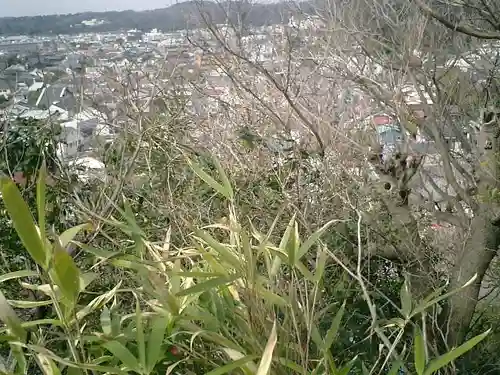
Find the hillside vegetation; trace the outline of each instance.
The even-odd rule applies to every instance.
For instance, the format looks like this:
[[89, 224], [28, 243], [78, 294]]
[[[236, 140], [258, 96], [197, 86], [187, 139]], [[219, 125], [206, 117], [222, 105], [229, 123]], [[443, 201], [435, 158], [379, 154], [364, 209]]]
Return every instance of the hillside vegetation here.
[[[140, 80], [131, 85], [131, 73], [137, 79], [141, 70], [131, 64], [107, 71], [121, 79], [108, 82], [117, 98], [125, 104], [126, 120], [116, 124], [111, 143], [95, 139], [88, 154], [103, 161], [102, 173], [85, 174], [59, 158], [60, 123], [21, 118], [3, 121], [0, 149], [0, 374], [89, 375], [105, 374], [364, 375], [500, 374], [499, 274], [500, 220], [500, 75], [498, 2], [466, 0], [460, 4], [397, 0], [352, 0], [342, 3], [317, 2], [313, 18], [301, 13], [303, 23], [264, 30], [260, 35], [245, 35], [244, 11], [234, 24], [220, 25], [218, 19], [203, 18], [204, 31], [189, 39], [208, 58], [176, 87], [184, 91], [164, 90], [167, 83], [177, 84], [170, 71], [147, 72], [152, 94], [145, 99]], [[186, 82], [213, 107], [202, 114], [194, 114], [186, 97]], [[208, 84], [223, 75], [230, 83], [229, 95], [209, 96], [219, 92]], [[157, 28], [142, 11], [129, 20]], [[57, 18], [38, 27], [33, 33], [54, 30]], [[193, 2], [168, 8], [190, 10]], [[13, 28], [25, 21], [3, 19]], [[261, 11], [282, 5], [255, 5]]]

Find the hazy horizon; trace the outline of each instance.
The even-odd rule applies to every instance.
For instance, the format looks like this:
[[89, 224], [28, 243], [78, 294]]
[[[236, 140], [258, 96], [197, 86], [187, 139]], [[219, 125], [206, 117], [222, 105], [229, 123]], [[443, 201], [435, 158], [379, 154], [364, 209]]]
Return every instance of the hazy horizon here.
[[133, 10], [140, 11], [167, 7], [181, 1], [171, 0], [90, 0], [79, 2], [72, 0], [46, 0], [42, 1], [24, 0], [13, 1], [11, 0], [0, 0], [0, 9], [2, 9], [1, 17], [16, 17], [59, 14], [68, 14], [84, 12], [97, 12], [114, 11]]

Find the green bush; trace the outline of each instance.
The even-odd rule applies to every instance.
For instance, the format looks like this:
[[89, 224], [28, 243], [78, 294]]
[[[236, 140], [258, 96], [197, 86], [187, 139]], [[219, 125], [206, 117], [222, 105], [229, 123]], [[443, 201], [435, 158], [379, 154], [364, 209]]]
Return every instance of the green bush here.
[[[36, 265], [34, 269], [17, 271], [0, 276], [0, 283], [18, 281], [22, 287], [44, 296], [38, 300], [8, 299], [0, 292], [1, 339], [11, 350], [0, 362], [0, 372], [6, 374], [27, 374], [40, 370], [44, 374], [218, 374], [328, 374], [371, 373], [377, 369], [393, 375], [404, 369], [405, 373], [433, 375], [487, 337], [488, 330], [442, 356], [430, 356], [425, 327], [421, 327], [427, 310], [453, 293], [436, 293], [421, 301], [413, 301], [406, 282], [400, 290], [400, 305], [395, 308], [398, 315], [381, 321], [363, 278], [358, 271], [349, 269], [321, 239], [334, 222], [327, 223], [307, 238], [301, 238], [298, 223], [293, 215], [275, 244], [271, 239], [276, 226], [284, 218], [278, 217], [265, 234], [241, 223], [235, 204], [235, 192], [221, 166], [215, 161], [217, 177], [211, 177], [197, 164], [188, 162], [194, 173], [223, 198], [229, 220], [224, 224], [213, 223], [192, 230], [190, 247], [177, 248], [170, 243], [170, 230], [163, 243], [150, 242], [138, 224], [128, 202], [124, 201], [121, 210], [122, 220], [110, 219], [105, 223], [124, 233], [132, 242], [132, 251], [111, 251], [75, 241], [78, 232], [94, 230], [89, 224], [78, 225], [58, 234], [46, 230], [45, 167], [40, 170], [37, 187], [37, 221], [33, 218], [16, 185], [8, 178], [1, 181], [2, 198], [20, 240]], [[349, 312], [344, 301], [328, 299], [325, 275], [328, 267], [335, 267], [340, 279], [356, 282], [371, 314], [371, 323], [366, 336], [379, 343], [379, 358], [369, 369], [356, 353], [348, 359], [336, 350], [340, 332]], [[102, 264], [133, 279], [130, 288], [123, 279], [107, 291], [96, 293], [93, 288], [100, 276], [96, 271]], [[79, 268], [67, 249], [70, 243], [76, 244], [94, 260], [87, 270]], [[47, 306], [46, 316], [28, 321], [20, 318], [19, 309]]]

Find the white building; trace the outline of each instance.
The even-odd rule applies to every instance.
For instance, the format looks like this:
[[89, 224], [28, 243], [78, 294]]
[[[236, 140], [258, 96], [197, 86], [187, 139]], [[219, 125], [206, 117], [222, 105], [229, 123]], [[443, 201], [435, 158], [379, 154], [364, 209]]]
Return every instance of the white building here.
[[58, 156], [63, 160], [74, 157], [78, 154], [78, 148], [81, 141], [81, 137], [80, 132], [78, 125], [78, 121], [74, 119], [73, 120], [65, 122], [61, 124], [61, 140], [58, 151], [59, 155]]

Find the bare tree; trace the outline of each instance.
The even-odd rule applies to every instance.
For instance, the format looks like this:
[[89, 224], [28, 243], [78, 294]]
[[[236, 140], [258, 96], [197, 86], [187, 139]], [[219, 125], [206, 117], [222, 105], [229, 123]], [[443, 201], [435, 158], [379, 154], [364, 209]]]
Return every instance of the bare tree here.
[[[393, 254], [394, 257], [419, 264], [420, 273], [429, 274], [427, 245], [421, 241], [415, 214], [416, 206], [427, 207], [438, 219], [448, 223], [462, 234], [451, 253], [449, 248], [432, 248], [431, 252], [448, 261], [449, 288], [458, 288], [477, 274], [475, 282], [451, 298], [441, 317], [440, 329], [450, 345], [455, 345], [462, 341], [473, 316], [484, 276], [500, 245], [498, 221], [499, 207], [495, 197], [498, 186], [498, 112], [497, 108], [498, 56], [494, 39], [498, 39], [493, 1], [468, 2], [459, 6], [451, 3], [440, 3], [434, 8], [419, 0], [413, 3], [402, 1], [359, 1], [344, 9], [328, 6], [334, 16], [328, 21], [341, 26], [343, 32], [348, 35], [350, 45], [361, 53], [361, 59], [338, 49], [331, 53], [341, 55], [345, 63], [332, 68], [360, 87], [378, 103], [389, 110], [398, 120], [404, 132], [404, 140], [399, 151], [386, 160], [375, 154], [372, 160], [381, 174], [393, 179], [386, 188], [397, 193], [391, 195], [393, 210], [397, 211], [403, 225], [411, 235], [412, 250]], [[415, 140], [417, 136], [424, 137], [434, 150], [421, 153]], [[418, 173], [432, 186], [433, 194], [423, 193], [418, 186]], [[438, 169], [439, 178], [429, 176], [432, 169]], [[417, 196], [421, 199], [413, 204], [410, 195]], [[440, 202], [432, 209], [437, 194]], [[426, 280], [428, 289], [433, 284]], [[417, 283], [419, 290], [423, 284]]]
[[[405, 263], [410, 274], [415, 296], [420, 296], [439, 285], [439, 274], [448, 276], [449, 288], [456, 289], [477, 275], [474, 283], [452, 297], [435, 324], [435, 336], [453, 346], [463, 341], [475, 310], [482, 283], [500, 244], [497, 155], [500, 150], [498, 141], [498, 56], [496, 52], [499, 28], [495, 3], [487, 0], [452, 3], [397, 0], [361, 0], [342, 3], [325, 1], [315, 3], [315, 12], [301, 11], [300, 4], [290, 4], [296, 19], [285, 20], [286, 27], [268, 29], [267, 44], [274, 46], [273, 65], [255, 56], [258, 46], [248, 47], [252, 33], [244, 23], [236, 21], [223, 29], [205, 19], [212, 44], [193, 39], [193, 43], [212, 56], [238, 89], [259, 104], [259, 111], [267, 114], [278, 127], [290, 130], [291, 125], [313, 136], [307, 146], [318, 151], [325, 169], [338, 179], [341, 169], [358, 186], [373, 187], [373, 171], [382, 188], [369, 192], [361, 209], [370, 218], [367, 222], [376, 227], [378, 217], [373, 214], [374, 197], [381, 198], [381, 205], [399, 234], [399, 239], [388, 246], [376, 246], [366, 255], [378, 255]], [[380, 147], [355, 136], [353, 130], [368, 114], [386, 113], [402, 128], [398, 149], [387, 155]], [[447, 224], [453, 233], [454, 246], [433, 246], [422, 233], [425, 215]], [[345, 106], [346, 94], [356, 90], [367, 109], [355, 111], [359, 104]], [[272, 107], [262, 87], [271, 87], [280, 104]], [[342, 150], [341, 143], [349, 144], [349, 150]], [[370, 127], [363, 126], [361, 133], [366, 133]], [[363, 177], [355, 179], [355, 169]], [[339, 168], [333, 168], [334, 163], [343, 163]], [[308, 21], [313, 27], [304, 26]]]

